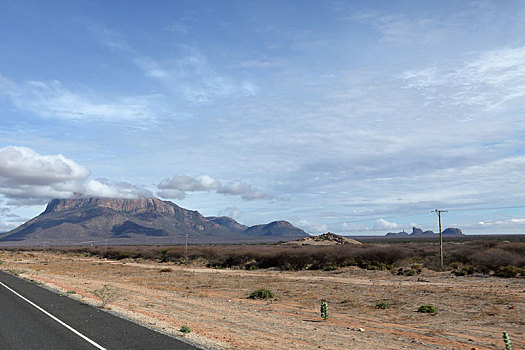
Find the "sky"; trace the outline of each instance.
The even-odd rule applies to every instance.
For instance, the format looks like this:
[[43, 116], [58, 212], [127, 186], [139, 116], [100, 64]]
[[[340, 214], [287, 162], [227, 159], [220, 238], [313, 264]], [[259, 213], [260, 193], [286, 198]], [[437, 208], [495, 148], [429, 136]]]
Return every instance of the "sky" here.
[[314, 235], [328, 231], [345, 235], [382, 235], [415, 227], [438, 231], [435, 209], [449, 210], [442, 217], [444, 227], [460, 227], [466, 234], [525, 233], [525, 1], [280, 1], [48, 1], [2, 0], [0, 16], [0, 231], [8, 231], [42, 212], [50, 199], [89, 196], [128, 198], [157, 197], [208, 216], [227, 215], [248, 226], [284, 219]]

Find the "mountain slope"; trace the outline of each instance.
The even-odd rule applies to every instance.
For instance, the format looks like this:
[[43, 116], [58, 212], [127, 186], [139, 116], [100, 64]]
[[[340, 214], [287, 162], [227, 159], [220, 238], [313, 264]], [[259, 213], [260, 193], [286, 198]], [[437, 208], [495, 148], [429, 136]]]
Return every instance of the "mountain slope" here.
[[182, 243], [188, 233], [190, 243], [215, 243], [284, 240], [300, 238], [308, 235], [290, 224], [284, 229], [275, 231], [272, 227], [259, 229], [245, 233], [250, 229], [230, 218], [224, 217], [218, 218], [214, 217], [206, 218], [198, 212], [182, 208], [171, 202], [152, 198], [129, 199], [85, 198], [77, 199], [52, 199], [43, 213], [15, 229], [3, 235], [0, 242], [9, 243], [39, 244], [45, 242], [49, 244], [106, 244], [155, 244]]

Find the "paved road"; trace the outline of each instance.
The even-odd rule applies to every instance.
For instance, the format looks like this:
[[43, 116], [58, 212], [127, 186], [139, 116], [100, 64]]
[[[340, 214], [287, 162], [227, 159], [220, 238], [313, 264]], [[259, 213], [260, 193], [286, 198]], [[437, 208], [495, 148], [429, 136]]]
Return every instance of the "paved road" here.
[[[0, 349], [52, 350], [117, 349], [161, 349], [188, 350], [197, 348], [175, 339], [115, 316], [96, 308], [50, 291], [24, 280], [0, 271]], [[78, 334], [49, 316], [27, 301], [12, 292], [16, 292], [78, 332]]]

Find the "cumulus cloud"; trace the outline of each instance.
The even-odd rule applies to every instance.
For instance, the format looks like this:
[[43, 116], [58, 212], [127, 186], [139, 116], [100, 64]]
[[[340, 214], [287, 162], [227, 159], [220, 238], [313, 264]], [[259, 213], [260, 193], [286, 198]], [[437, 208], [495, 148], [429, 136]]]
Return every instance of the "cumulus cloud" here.
[[175, 189], [164, 189], [162, 190], [157, 192], [157, 195], [162, 198], [177, 199], [181, 200], [186, 198], [186, 192], [184, 191], [179, 190]]
[[301, 228], [307, 232], [310, 232], [316, 234], [327, 233], [328, 229], [327, 225], [324, 224], [314, 223], [308, 220], [299, 220], [296, 224], [297, 227]]
[[113, 198], [122, 198], [133, 199], [142, 197], [147, 198], [153, 197], [152, 193], [142, 187], [130, 184], [126, 182], [113, 182], [106, 179], [97, 179], [95, 180], [91, 180], [86, 183], [84, 187], [86, 196]]
[[242, 182], [231, 182], [226, 184], [219, 187], [217, 193], [232, 195], [239, 195], [245, 200], [268, 199], [272, 197], [268, 194], [256, 189], [252, 185]]
[[259, 190], [251, 185], [243, 182], [229, 182], [224, 184], [210, 176], [206, 175], [195, 177], [187, 175], [177, 175], [170, 178], [164, 179], [157, 185], [160, 190], [157, 194], [164, 198], [174, 198], [181, 199], [185, 198], [186, 192], [215, 191], [218, 193], [228, 195], [238, 195], [245, 200], [268, 199], [272, 197], [268, 194]]
[[8, 199], [7, 205], [27, 205], [42, 204], [53, 198], [68, 198], [80, 195], [91, 196], [127, 198], [152, 197], [151, 193], [144, 188], [123, 182], [112, 182], [105, 179], [87, 180], [91, 173], [89, 169], [62, 155], [42, 155], [27, 147], [15, 146], [8, 146], [0, 149], [0, 193]]
[[220, 210], [217, 214], [217, 216], [226, 216], [230, 217], [234, 219], [237, 219], [241, 217], [242, 213], [237, 207], [233, 206], [234, 207], [227, 207]]
[[220, 183], [211, 177], [207, 175], [196, 177], [185, 175], [176, 175], [171, 178], [165, 179], [160, 182], [158, 186], [161, 190], [169, 189], [183, 191], [204, 191], [215, 190], [220, 187]]
[[25, 203], [44, 202], [49, 198], [60, 197], [68, 197], [80, 188], [83, 182], [90, 174], [89, 169], [61, 155], [40, 155], [30, 148], [15, 146], [8, 146], [0, 149], [0, 193], [15, 203], [27, 202]]
[[382, 229], [388, 230], [401, 229], [402, 227], [403, 226], [393, 222], [390, 222], [382, 218], [377, 220], [376, 220], [375, 224], [373, 227], [374, 230], [384, 230]]
[[40, 155], [30, 148], [15, 146], [8, 146], [0, 149], [0, 183], [7, 185], [50, 185], [67, 182], [84, 180], [90, 175], [90, 171], [84, 166], [78, 164], [72, 160], [66, 158], [62, 155]]
[[18, 224], [10, 222], [5, 222], [1, 220], [0, 221], [0, 232], [6, 232], [11, 230], [17, 227], [18, 225]]

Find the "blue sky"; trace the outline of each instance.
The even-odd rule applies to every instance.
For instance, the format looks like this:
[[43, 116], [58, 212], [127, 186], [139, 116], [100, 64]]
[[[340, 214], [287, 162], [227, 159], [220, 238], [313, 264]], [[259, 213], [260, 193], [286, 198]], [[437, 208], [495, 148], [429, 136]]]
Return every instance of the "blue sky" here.
[[146, 1], [2, 1], [0, 25], [0, 231], [10, 229], [41, 212], [50, 198], [78, 195], [133, 198], [153, 195], [207, 215], [227, 215], [249, 225], [285, 219], [313, 234], [330, 231], [342, 234], [381, 234], [418, 227], [437, 230], [437, 219], [429, 212], [435, 208], [452, 210], [444, 216], [444, 227], [457, 226], [467, 233], [525, 233], [525, 107], [525, 3], [519, 1]]

